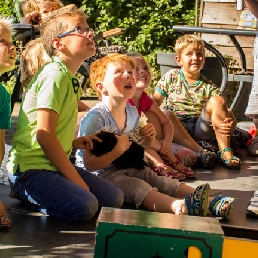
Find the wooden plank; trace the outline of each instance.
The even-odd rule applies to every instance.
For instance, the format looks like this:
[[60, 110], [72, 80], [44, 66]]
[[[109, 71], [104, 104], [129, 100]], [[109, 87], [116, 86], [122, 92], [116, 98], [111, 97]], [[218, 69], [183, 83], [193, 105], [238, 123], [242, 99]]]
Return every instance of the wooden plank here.
[[205, 0], [202, 2], [228, 2], [232, 3], [232, 2], [236, 3], [236, 0]]
[[212, 2], [205, 2], [204, 4], [204, 8], [203, 12], [202, 21], [201, 23], [214, 24], [221, 24], [234, 25], [238, 26], [239, 22], [239, 19], [241, 11], [237, 11], [236, 8], [236, 3], [232, 3]]
[[[216, 46], [216, 49], [223, 55], [225, 55], [233, 58], [234, 59], [240, 64], [240, 60], [239, 55], [235, 47], [234, 47]], [[253, 49], [251, 48], [243, 48], [245, 54], [247, 67], [248, 71], [249, 69], [253, 69], [253, 61], [254, 63], [253, 54]]]
[[[229, 36], [225, 35], [204, 34], [203, 34], [201, 34], [201, 38], [207, 42], [208, 43], [212, 45], [228, 46], [232, 47], [234, 46]], [[254, 44], [255, 37], [248, 37], [236, 36], [236, 39], [242, 48], [253, 48]]]

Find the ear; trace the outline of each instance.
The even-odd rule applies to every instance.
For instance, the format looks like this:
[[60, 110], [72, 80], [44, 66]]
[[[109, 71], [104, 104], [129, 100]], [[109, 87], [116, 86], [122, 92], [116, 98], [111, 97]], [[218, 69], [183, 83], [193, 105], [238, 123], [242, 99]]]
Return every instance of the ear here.
[[61, 51], [65, 49], [65, 45], [61, 42], [59, 38], [53, 38], [51, 42], [54, 49], [60, 50]]
[[102, 93], [103, 88], [103, 84], [99, 82], [97, 82], [96, 85], [95, 85], [97, 90]]
[[107, 90], [106, 92], [105, 86], [104, 88], [102, 82], [97, 82], [96, 84], [96, 88], [101, 94], [106, 95], [107, 95]]
[[181, 66], [182, 66], [182, 64], [181, 60], [179, 56], [175, 56], [175, 60], [178, 65]]

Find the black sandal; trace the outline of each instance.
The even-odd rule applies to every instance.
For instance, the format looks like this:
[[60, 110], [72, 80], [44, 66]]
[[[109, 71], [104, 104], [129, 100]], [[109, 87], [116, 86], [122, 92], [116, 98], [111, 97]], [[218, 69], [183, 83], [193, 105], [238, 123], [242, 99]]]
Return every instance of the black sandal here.
[[217, 158], [217, 154], [214, 152], [212, 152], [206, 149], [204, 149], [200, 150], [197, 154], [197, 155], [202, 164], [205, 168], [209, 168], [213, 165]]

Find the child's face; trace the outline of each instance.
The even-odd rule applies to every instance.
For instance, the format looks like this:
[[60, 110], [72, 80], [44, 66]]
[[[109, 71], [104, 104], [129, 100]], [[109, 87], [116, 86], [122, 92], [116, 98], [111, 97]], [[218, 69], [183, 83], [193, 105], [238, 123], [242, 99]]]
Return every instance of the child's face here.
[[41, 18], [45, 18], [48, 14], [49, 16], [49, 13], [53, 12], [53, 11], [58, 9], [55, 3], [49, 2], [41, 2], [39, 5], [39, 13], [41, 14]]
[[9, 31], [5, 30], [4, 29], [1, 33], [0, 31], [0, 74], [2, 74], [8, 71], [10, 71], [14, 69], [15, 67], [16, 53], [16, 49], [12, 42], [12, 36]]
[[102, 83], [103, 89], [103, 94], [107, 94], [109, 96], [113, 98], [120, 98], [129, 99], [134, 95], [136, 87], [135, 81], [133, 75], [133, 69], [132, 67], [129, 63], [123, 62], [119, 63], [110, 63], [107, 68], [106, 74]]
[[[87, 59], [95, 54], [96, 49], [95, 48], [95, 44], [93, 40], [94, 33], [93, 31], [89, 31], [85, 32], [83, 29], [89, 28], [88, 24], [87, 24], [86, 20], [78, 16], [72, 16], [74, 17], [69, 17], [68, 23], [68, 27], [66, 31], [67, 34], [59, 38], [60, 43], [63, 45], [65, 51], [69, 52], [69, 55], [73, 57], [73, 61], [80, 61], [80, 62]], [[81, 30], [74, 30], [78, 28], [81, 28]]]
[[179, 66], [180, 64], [182, 71], [187, 73], [192, 74], [200, 73], [200, 71], [203, 67], [205, 60], [205, 58], [203, 50], [201, 46], [193, 45], [189, 45], [182, 51], [181, 56], [176, 56], [176, 60]]
[[140, 57], [142, 56], [139, 56], [135, 57], [129, 57], [132, 58], [136, 63], [136, 69], [133, 73], [134, 78], [136, 83], [136, 88], [139, 89], [144, 89], [149, 87], [151, 82], [151, 73], [148, 65], [144, 58]]

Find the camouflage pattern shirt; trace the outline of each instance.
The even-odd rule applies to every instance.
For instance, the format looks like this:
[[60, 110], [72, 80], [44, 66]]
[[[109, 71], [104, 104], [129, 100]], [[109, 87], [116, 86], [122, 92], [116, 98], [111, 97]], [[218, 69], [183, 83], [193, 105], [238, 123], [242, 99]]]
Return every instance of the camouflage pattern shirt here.
[[197, 83], [193, 84], [188, 84], [184, 78], [183, 74], [181, 70], [169, 70], [159, 81], [155, 89], [158, 92], [165, 97], [164, 109], [173, 111], [177, 116], [194, 115], [199, 116], [203, 108], [212, 96], [221, 96], [221, 93], [218, 87], [201, 75], [200, 79]]

